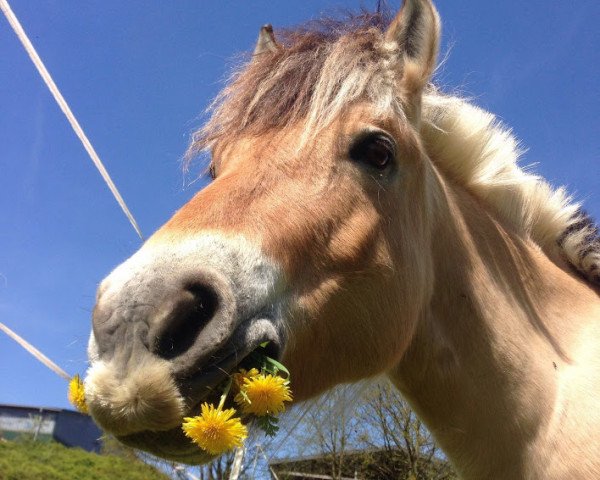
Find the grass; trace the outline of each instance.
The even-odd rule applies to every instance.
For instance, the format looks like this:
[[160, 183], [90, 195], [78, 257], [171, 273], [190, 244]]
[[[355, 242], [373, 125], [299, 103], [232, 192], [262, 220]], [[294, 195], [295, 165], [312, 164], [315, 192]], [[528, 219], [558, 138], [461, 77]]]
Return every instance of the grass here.
[[78, 448], [68, 448], [55, 442], [42, 442], [24, 441], [8, 442], [0, 442], [0, 480], [75, 480], [111, 480], [116, 479], [139, 480], [165, 480], [169, 478], [152, 467], [135, 458], [126, 458], [119, 456], [90, 453]]

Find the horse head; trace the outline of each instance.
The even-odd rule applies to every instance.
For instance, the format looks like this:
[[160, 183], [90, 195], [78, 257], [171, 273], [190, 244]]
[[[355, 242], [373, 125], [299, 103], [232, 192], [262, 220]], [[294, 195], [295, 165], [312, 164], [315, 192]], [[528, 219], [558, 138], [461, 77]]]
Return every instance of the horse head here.
[[279, 42], [269, 27], [262, 28], [254, 54], [217, 99], [209, 123], [194, 136], [192, 150], [210, 150], [214, 181], [184, 206], [131, 257], [112, 272], [99, 286], [89, 346], [90, 367], [85, 384], [90, 413], [102, 427], [124, 442], [171, 459], [192, 462], [207, 458], [181, 433], [182, 416], [190, 414], [243, 359], [265, 341], [270, 355], [282, 360], [292, 374], [295, 398], [302, 401], [338, 384], [376, 375], [393, 367], [405, 351], [428, 294], [429, 258], [422, 253], [431, 240], [427, 225], [428, 167], [419, 136], [421, 94], [435, 67], [439, 35], [439, 18], [430, 0], [407, 0], [395, 18], [387, 19], [381, 14], [363, 14], [325, 29], [322, 25], [283, 33]]

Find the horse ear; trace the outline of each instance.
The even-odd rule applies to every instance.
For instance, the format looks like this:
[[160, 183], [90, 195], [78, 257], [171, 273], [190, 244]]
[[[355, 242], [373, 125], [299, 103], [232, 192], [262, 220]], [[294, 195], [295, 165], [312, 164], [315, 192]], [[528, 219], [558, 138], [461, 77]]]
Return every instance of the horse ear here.
[[265, 53], [273, 53], [279, 50], [280, 47], [277, 43], [275, 39], [273, 30], [272, 25], [268, 24], [261, 27], [254, 52], [252, 53], [255, 55], [259, 55]]
[[398, 45], [403, 56], [403, 68], [402, 83], [408, 93], [419, 93], [429, 80], [436, 66], [440, 37], [441, 25], [438, 12], [430, 0], [404, 0], [404, 4], [388, 28], [385, 34], [386, 41], [394, 42]]

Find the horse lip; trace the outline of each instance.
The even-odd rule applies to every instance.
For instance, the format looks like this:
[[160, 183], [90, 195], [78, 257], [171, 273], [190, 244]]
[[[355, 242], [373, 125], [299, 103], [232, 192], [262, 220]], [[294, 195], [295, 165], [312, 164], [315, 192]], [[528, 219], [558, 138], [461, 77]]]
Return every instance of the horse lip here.
[[279, 360], [283, 347], [280, 335], [274, 334], [275, 330], [258, 332], [258, 335], [253, 336], [249, 339], [245, 337], [248, 332], [252, 333], [253, 326], [267, 322], [273, 326], [273, 321], [266, 318], [257, 318], [241, 323], [228, 342], [211, 357], [215, 361], [203, 367], [196, 373], [179, 378], [175, 378], [178, 387], [190, 411], [196, 411], [201, 403], [213, 392], [215, 387], [224, 381], [236, 368], [242, 361], [262, 344], [268, 342], [267, 350], [269, 357]]
[[[184, 434], [180, 427], [176, 427], [166, 431], [146, 431], [115, 437], [121, 442], [129, 446], [146, 451], [154, 455], [173, 461], [189, 464], [197, 464], [206, 463], [216, 457], [207, 453], [191, 442]], [[169, 437], [173, 442], [165, 445], [164, 438], [165, 436]]]

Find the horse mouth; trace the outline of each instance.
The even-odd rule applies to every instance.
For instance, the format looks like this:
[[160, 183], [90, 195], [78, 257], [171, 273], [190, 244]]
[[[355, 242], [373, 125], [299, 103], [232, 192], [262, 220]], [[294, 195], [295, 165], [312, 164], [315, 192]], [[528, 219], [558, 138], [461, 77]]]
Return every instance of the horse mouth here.
[[[184, 401], [184, 412], [181, 418], [200, 414], [200, 405], [205, 402], [217, 405], [222, 394], [224, 384], [230, 376], [241, 368], [251, 369], [253, 353], [261, 353], [279, 361], [283, 350], [282, 337], [277, 333], [271, 320], [262, 319], [245, 322], [235, 331], [230, 340], [211, 357], [211, 361], [192, 374], [174, 380]], [[216, 457], [204, 451], [184, 435], [181, 425], [163, 430], [146, 430], [115, 437], [124, 444], [150, 453], [169, 460], [191, 464], [202, 464]], [[225, 403], [225, 408], [235, 407], [231, 393]]]
[[219, 398], [221, 394], [219, 387], [231, 374], [242, 368], [251, 369], [250, 358], [255, 351], [277, 360], [281, 358], [282, 344], [278, 336], [272, 335], [267, 332], [263, 332], [250, 341], [242, 343], [231, 340], [211, 357], [211, 361], [193, 374], [182, 378], [176, 378], [177, 385], [187, 407], [193, 410], [205, 401]]

